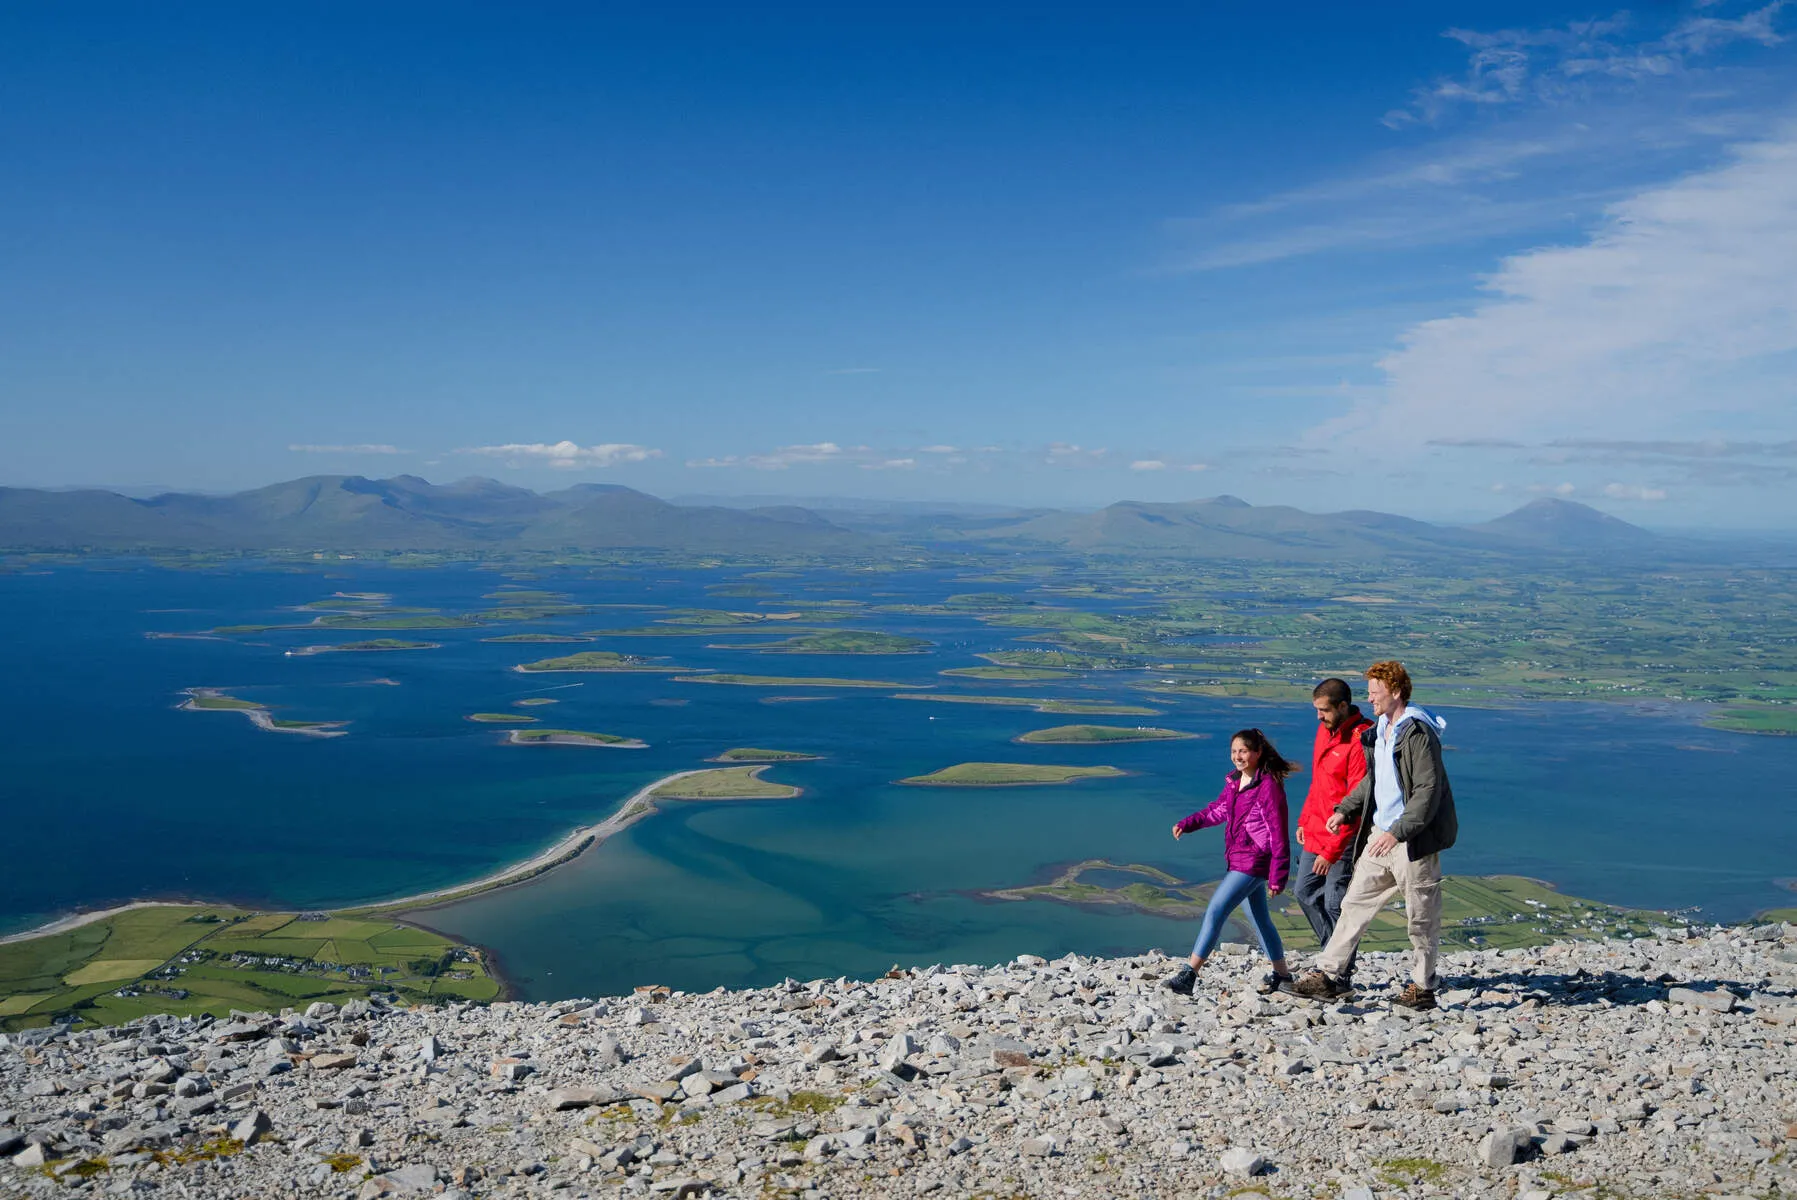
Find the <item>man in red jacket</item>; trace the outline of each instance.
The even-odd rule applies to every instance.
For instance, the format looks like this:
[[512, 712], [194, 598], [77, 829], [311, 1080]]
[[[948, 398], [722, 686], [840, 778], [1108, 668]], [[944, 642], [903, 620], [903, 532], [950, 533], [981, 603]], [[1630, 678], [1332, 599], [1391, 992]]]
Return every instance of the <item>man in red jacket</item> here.
[[1326, 824], [1336, 806], [1367, 773], [1366, 757], [1360, 745], [1360, 732], [1371, 723], [1352, 702], [1349, 685], [1340, 678], [1327, 678], [1313, 689], [1313, 703], [1319, 722], [1314, 745], [1310, 785], [1296, 829], [1300, 852], [1293, 874], [1293, 891], [1321, 946], [1327, 946], [1341, 911], [1342, 902], [1352, 877], [1356, 826], [1350, 823], [1331, 833]]

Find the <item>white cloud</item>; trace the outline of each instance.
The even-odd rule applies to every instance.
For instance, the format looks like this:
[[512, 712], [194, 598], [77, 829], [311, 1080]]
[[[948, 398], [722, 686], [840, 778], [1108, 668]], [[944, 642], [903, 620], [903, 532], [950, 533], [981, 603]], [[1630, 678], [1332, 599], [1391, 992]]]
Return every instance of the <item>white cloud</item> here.
[[1784, 357], [1797, 352], [1797, 126], [1794, 122], [1772, 138], [1738, 148], [1726, 164], [1645, 190], [1611, 207], [1602, 225], [1580, 245], [1541, 248], [1508, 257], [1483, 285], [1488, 297], [1463, 315], [1422, 322], [1401, 335], [1399, 348], [1378, 363], [1386, 378], [1380, 394], [1312, 433], [1315, 445], [1355, 436], [1371, 444], [1418, 446], [1430, 440], [1612, 436], [1619, 428], [1647, 438], [1689, 437], [1691, 421], [1727, 412], [1789, 436], [1792, 390]]
[[913, 469], [918, 465], [915, 458], [905, 457], [858, 463], [860, 469], [871, 470], [906, 470]]
[[1655, 502], [1667, 499], [1667, 493], [1664, 489], [1613, 482], [1604, 487], [1603, 494], [1611, 499], [1629, 501]]
[[457, 452], [503, 459], [508, 467], [547, 466], [553, 469], [566, 470], [612, 467], [621, 463], [633, 463], [661, 457], [663, 451], [632, 444], [605, 444], [583, 447], [574, 442], [565, 440], [557, 443], [517, 443], [467, 448]]
[[1131, 463], [1128, 468], [1132, 471], [1148, 472], [1165, 470], [1167, 465], [1164, 461], [1156, 460], [1138, 460]]
[[1563, 482], [1556, 484], [1530, 484], [1526, 489], [1529, 493], [1550, 495], [1564, 497], [1573, 495], [1577, 490], [1576, 486], [1570, 482]]
[[961, 452], [956, 446], [944, 444], [937, 444], [920, 447], [918, 453], [949, 455], [954, 455]]
[[390, 444], [291, 444], [287, 447], [290, 452], [328, 454], [354, 454], [396, 455], [410, 453]]
[[871, 448], [864, 445], [846, 447], [837, 443], [825, 441], [816, 443], [788, 445], [767, 453], [718, 456], [688, 460], [686, 466], [694, 468], [741, 468], [761, 470], [783, 470], [797, 464], [864, 463], [877, 458]]

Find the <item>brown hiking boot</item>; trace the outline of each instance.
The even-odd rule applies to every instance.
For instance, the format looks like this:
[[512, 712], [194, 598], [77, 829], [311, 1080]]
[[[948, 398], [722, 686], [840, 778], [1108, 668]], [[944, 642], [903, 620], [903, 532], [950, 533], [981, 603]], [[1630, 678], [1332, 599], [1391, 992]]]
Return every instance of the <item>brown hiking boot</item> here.
[[1413, 982], [1403, 990], [1392, 997], [1392, 1003], [1418, 1011], [1433, 1010], [1438, 1007], [1435, 990], [1420, 987]]
[[1345, 982], [1337, 980], [1321, 971], [1312, 971], [1293, 982], [1280, 985], [1279, 990], [1284, 993], [1314, 1000], [1329, 1000], [1347, 995], [1352, 990]]

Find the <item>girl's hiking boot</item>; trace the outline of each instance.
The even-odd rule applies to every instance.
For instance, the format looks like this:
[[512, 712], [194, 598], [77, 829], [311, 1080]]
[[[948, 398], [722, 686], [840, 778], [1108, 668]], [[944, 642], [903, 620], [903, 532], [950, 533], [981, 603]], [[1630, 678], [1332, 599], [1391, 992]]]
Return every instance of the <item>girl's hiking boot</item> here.
[[1258, 993], [1264, 995], [1272, 994], [1285, 989], [1294, 983], [1294, 975], [1272, 971], [1263, 977], [1256, 988]]
[[1412, 982], [1404, 989], [1392, 997], [1392, 1003], [1414, 1010], [1420, 1011], [1435, 1010], [1438, 1006], [1435, 990], [1422, 988]]
[[1312, 1000], [1329, 1000], [1341, 998], [1351, 994], [1352, 988], [1348, 983], [1334, 978], [1321, 971], [1313, 971], [1287, 985], [1281, 986], [1280, 990], [1284, 993]]
[[1163, 981], [1162, 987], [1176, 994], [1191, 997], [1197, 977], [1197, 973], [1189, 964], [1183, 966], [1176, 972]]

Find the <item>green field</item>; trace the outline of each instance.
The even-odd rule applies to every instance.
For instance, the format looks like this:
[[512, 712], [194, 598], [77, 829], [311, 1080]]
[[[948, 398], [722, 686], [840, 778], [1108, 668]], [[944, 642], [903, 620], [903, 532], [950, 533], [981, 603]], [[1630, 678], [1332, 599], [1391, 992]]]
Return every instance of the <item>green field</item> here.
[[501, 990], [476, 951], [433, 933], [390, 921], [345, 919], [303, 920], [294, 914], [252, 914], [230, 907], [159, 905], [126, 911], [63, 933], [0, 946], [0, 1030], [43, 1025], [66, 1013], [97, 1024], [116, 1024], [153, 1012], [228, 1014], [231, 1008], [272, 1011], [320, 1000], [339, 1002], [383, 989], [416, 1003], [457, 996], [483, 1001], [497, 998]]
[[1153, 716], [1160, 715], [1161, 710], [1140, 706], [1109, 702], [1025, 697], [934, 694], [902, 694], [893, 698], [937, 702], [1031, 708], [1035, 711], [1048, 714]]
[[744, 747], [728, 749], [711, 760], [716, 762], [767, 763], [816, 760], [820, 756], [798, 752]]
[[674, 682], [687, 683], [702, 683], [757, 687], [769, 687], [876, 688], [886, 689], [921, 686], [886, 681], [820, 677], [794, 677], [720, 673], [711, 675], [677, 676]]
[[[1619, 908], [1564, 895], [1535, 880], [1512, 876], [1449, 877], [1443, 881], [1443, 948], [1515, 948], [1559, 941], [1648, 936], [1663, 914]], [[1140, 864], [1116, 864], [1103, 860], [1091, 860], [1068, 867], [1048, 883], [981, 893], [988, 900], [1049, 901], [1081, 905], [1120, 906], [1185, 922], [1201, 918], [1215, 883], [1189, 884], [1161, 869]], [[1377, 916], [1361, 945], [1364, 950], [1404, 950], [1410, 945], [1401, 900], [1395, 900]], [[1290, 894], [1269, 900], [1282, 939], [1295, 948], [1318, 948], [1307, 921]], [[1139, 876], [1140, 880], [1119, 886], [1101, 886], [1081, 878], [1092, 871]], [[1232, 924], [1244, 938], [1248, 935], [1239, 913]]]
[[[187, 702], [189, 706], [195, 709], [233, 711], [258, 710], [267, 707], [262, 704], [237, 698], [223, 694], [194, 694]], [[193, 689], [197, 692], [209, 691], [209, 689]]]
[[469, 715], [466, 719], [472, 722], [487, 724], [525, 724], [538, 722], [539, 718], [517, 713], [505, 713], [483, 712]]
[[584, 651], [565, 656], [549, 658], [517, 666], [515, 670], [526, 673], [579, 672], [670, 672], [690, 669], [682, 667], [658, 666], [648, 658], [608, 651]]
[[725, 645], [716, 648], [754, 650], [762, 654], [817, 655], [899, 655], [925, 653], [934, 644], [924, 639], [883, 633], [860, 631], [832, 631], [793, 637], [757, 645]]
[[1060, 726], [1027, 732], [1014, 740], [1028, 744], [1094, 744], [1193, 739], [1204, 735], [1195, 734], [1162, 728], [1141, 726], [1129, 727], [1077, 724]]
[[480, 639], [482, 642], [493, 643], [573, 644], [591, 641], [587, 636], [540, 633], [515, 633]]
[[1797, 705], [1752, 705], [1725, 708], [1705, 719], [1704, 724], [1712, 728], [1733, 732], [1777, 736], [1797, 736]]
[[657, 798], [685, 800], [785, 799], [801, 795], [801, 789], [760, 779], [760, 774], [769, 768], [765, 766], [738, 766], [703, 771], [664, 783], [650, 794]]
[[624, 747], [641, 747], [647, 745], [637, 739], [602, 733], [562, 729], [532, 729], [528, 730], [513, 730], [508, 737], [513, 744], [577, 745], [583, 744]]
[[938, 673], [945, 676], [971, 678], [996, 681], [1038, 681], [1075, 678], [1077, 673], [1067, 670], [1032, 667], [976, 666], [946, 669]]
[[895, 782], [907, 785], [957, 787], [999, 787], [1053, 785], [1070, 783], [1081, 779], [1125, 776], [1124, 771], [1112, 766], [1083, 766], [982, 762], [970, 762], [943, 768], [927, 774], [905, 778]]

